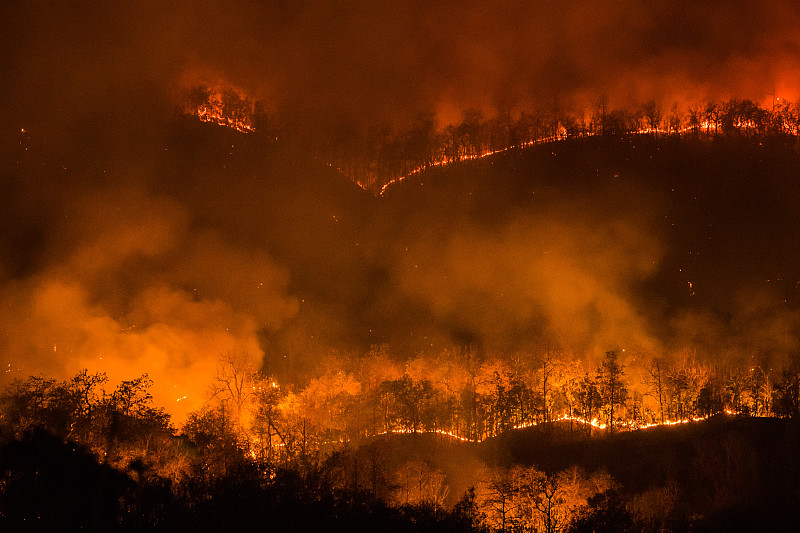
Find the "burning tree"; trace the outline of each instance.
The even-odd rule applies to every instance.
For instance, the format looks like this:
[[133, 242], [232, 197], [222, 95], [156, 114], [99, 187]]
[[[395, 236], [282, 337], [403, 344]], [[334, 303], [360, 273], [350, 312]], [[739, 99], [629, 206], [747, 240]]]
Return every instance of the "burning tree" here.
[[[198, 117], [205, 122], [212, 122], [244, 132], [250, 132], [254, 131], [253, 125], [254, 107], [247, 97], [241, 95], [230, 87], [226, 87], [220, 90], [212, 89], [204, 85], [199, 85], [191, 89], [188, 93], [186, 99], [187, 112]], [[258, 110], [263, 113], [263, 106]]]
[[413, 460], [407, 462], [400, 467], [396, 473], [395, 494], [396, 501], [401, 504], [426, 504], [442, 506], [449, 491], [449, 487], [445, 482], [445, 477], [441, 470], [432, 467], [427, 461]]
[[595, 418], [601, 405], [602, 398], [596, 382], [588, 372], [587, 372], [577, 385], [575, 396], [580, 417], [584, 422], [584, 427], [587, 434], [590, 434], [592, 427], [591, 423]]
[[773, 409], [776, 415], [781, 417], [796, 418], [800, 415], [800, 372], [788, 369], [783, 371], [782, 380], [775, 385], [773, 393]]
[[249, 408], [256, 389], [257, 373], [254, 360], [249, 354], [241, 354], [230, 352], [220, 356], [215, 377], [210, 389], [210, 399], [224, 405], [228, 405], [229, 415], [237, 431], [243, 432], [249, 425]]
[[613, 351], [608, 351], [606, 355], [605, 359], [598, 368], [596, 373], [597, 377], [598, 391], [609, 432], [613, 434], [615, 411], [619, 414], [619, 411], [624, 407], [627, 396], [627, 387], [623, 380], [624, 374], [624, 365], [617, 363], [617, 354]]
[[515, 480], [508, 469], [498, 469], [493, 471], [492, 477], [487, 484], [488, 495], [484, 501], [485, 512], [488, 523], [499, 531], [504, 532], [515, 529], [520, 520], [518, 507], [519, 503], [517, 498], [518, 488]]

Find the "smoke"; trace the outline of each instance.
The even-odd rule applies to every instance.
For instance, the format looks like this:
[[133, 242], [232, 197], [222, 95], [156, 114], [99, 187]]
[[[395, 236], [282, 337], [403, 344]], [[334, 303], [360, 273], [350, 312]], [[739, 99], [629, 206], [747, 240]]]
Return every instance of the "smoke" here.
[[297, 302], [286, 294], [287, 272], [262, 251], [241, 249], [213, 232], [193, 229], [189, 211], [173, 199], [149, 195], [130, 186], [115, 186], [109, 191], [86, 194], [65, 210], [71, 218], [59, 222], [45, 267], [33, 274], [9, 281], [0, 288], [4, 304], [0, 313], [5, 332], [0, 342], [8, 378], [42, 373], [65, 378], [83, 368], [107, 373], [114, 382], [148, 373], [155, 383], [154, 398], [158, 405], [166, 406], [178, 421], [205, 401], [208, 385], [222, 354], [247, 354], [259, 361], [264, 356], [259, 340], [259, 331], [276, 329], [296, 313]]
[[488, 225], [476, 219], [420, 226], [409, 225], [406, 237], [410, 242], [394, 263], [400, 297], [424, 302], [442, 330], [450, 332], [451, 338], [491, 350], [510, 351], [544, 341], [554, 348], [589, 354], [601, 354], [610, 349], [626, 347], [653, 353], [663, 348], [655, 332], [651, 330], [638, 287], [657, 272], [665, 251], [656, 227], [661, 200], [643, 191], [626, 191], [614, 187], [604, 190], [581, 191], [568, 196], [540, 190], [535, 209]]
[[550, 108], [556, 99], [563, 106], [591, 105], [599, 95], [608, 95], [613, 106], [635, 105], [653, 98], [665, 107], [733, 95], [765, 101], [774, 93], [794, 100], [800, 93], [795, 74], [800, 64], [800, 40], [795, 29], [800, 21], [800, 7], [788, 0], [760, 2], [622, 1], [601, 4], [587, 0], [556, 3], [512, 1], [501, 5], [457, 2], [413, 2], [381, 4], [359, 1], [273, 2], [140, 2], [122, 7], [100, 2], [29, 3], [5, 7], [3, 31], [5, 114], [16, 127], [43, 122], [86, 131], [101, 122], [123, 120], [139, 124], [142, 135], [158, 113], [178, 104], [173, 98], [190, 85], [223, 82], [267, 103], [274, 113], [285, 114], [336, 135], [343, 125], [407, 124], [422, 111], [437, 112], [442, 123], [458, 120], [462, 109], [478, 107], [490, 112], [499, 106], [519, 109]]
[[780, 304], [781, 296], [775, 289], [758, 286], [742, 286], [733, 292], [731, 305], [725, 313], [712, 309], [686, 309], [673, 319], [672, 324], [674, 337], [712, 361], [723, 362], [733, 367], [749, 368], [758, 365], [767, 372], [776, 372], [792, 365], [791, 354], [796, 354], [800, 346], [800, 337], [797, 329], [800, 324], [800, 314], [796, 308]]

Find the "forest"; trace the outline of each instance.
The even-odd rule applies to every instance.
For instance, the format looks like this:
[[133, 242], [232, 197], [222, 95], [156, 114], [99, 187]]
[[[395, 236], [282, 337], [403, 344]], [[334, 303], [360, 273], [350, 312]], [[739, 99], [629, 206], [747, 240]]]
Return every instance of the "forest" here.
[[[776, 249], [791, 233], [739, 232], [740, 196], [772, 198], [772, 188], [791, 204], [792, 195], [779, 186], [796, 165], [797, 108], [787, 102], [768, 112], [749, 101], [723, 101], [688, 116], [662, 117], [654, 104], [635, 113], [599, 109], [585, 128], [566, 114], [537, 120], [523, 114], [512, 129], [466, 113], [464, 124], [438, 130], [430, 119], [422, 136], [392, 136], [395, 156], [370, 160], [369, 169], [385, 165], [368, 187], [376, 194], [390, 177], [423, 169], [384, 197], [368, 195], [331, 167], [324, 149], [299, 155], [289, 128], [286, 133], [247, 99], [227, 91], [221, 98], [201, 87], [193, 114], [218, 128], [181, 115], [168, 148], [157, 147], [156, 168], [173, 169], [175, 177], [157, 173], [154, 190], [173, 198], [150, 206], [155, 221], [163, 221], [166, 236], [154, 241], [139, 216], [109, 217], [114, 233], [53, 231], [51, 247], [61, 251], [62, 235], [74, 239], [74, 260], [40, 264], [33, 250], [21, 255], [5, 289], [11, 294], [22, 288], [36, 306], [9, 307], [6, 316], [36, 345], [7, 344], [17, 350], [39, 354], [43, 366], [53, 354], [94, 365], [64, 379], [64, 372], [23, 376], [25, 358], [10, 359], [0, 397], [0, 525], [15, 531], [213, 531], [227, 526], [252, 529], [373, 531], [790, 531], [797, 522], [800, 363], [795, 342], [796, 285], [785, 255], [771, 262], [752, 252]], [[658, 230], [580, 237], [593, 219], [572, 218], [556, 190], [609, 190], [593, 198], [608, 228], [625, 230], [602, 206], [620, 207], [620, 173]], [[65, 169], [23, 130], [12, 174], [23, 192], [41, 182], [70, 186]], [[663, 240], [663, 267], [639, 270], [642, 243]], [[782, 227], [781, 209], [741, 218], [748, 226]], [[774, 180], [742, 178], [741, 191], [725, 182], [731, 169], [764, 174], [774, 164]], [[405, 343], [360, 344], [380, 336], [411, 337], [423, 320], [436, 347], [426, 336]], [[209, 354], [231, 324], [246, 323], [232, 349]], [[649, 178], [653, 190], [681, 191], [665, 208], [636, 187]], [[561, 213], [549, 222], [527, 198], [529, 186]], [[697, 241], [734, 242], [757, 266]], [[135, 242], [117, 265], [92, 250], [115, 250], [132, 234]], [[424, 240], [432, 224], [451, 240], [444, 251]], [[524, 236], [502, 214], [529, 210]], [[169, 215], [176, 204], [195, 214], [185, 228]], [[306, 180], [315, 181], [329, 204], [317, 205]], [[55, 204], [59, 225], [73, 213], [71, 204]], [[632, 322], [619, 298], [652, 323]], [[527, 119], [534, 129], [499, 140]], [[219, 311], [219, 300], [242, 312], [232, 319]], [[617, 299], [593, 287], [622, 285]], [[746, 287], [746, 305], [725, 283]], [[502, 158], [450, 165], [503, 151]], [[76, 285], [95, 296], [83, 299], [71, 296]], [[195, 196], [185, 182], [213, 193]], [[574, 309], [560, 301], [581, 294]], [[487, 235], [461, 224], [487, 225]], [[339, 313], [343, 325], [319, 318]], [[553, 220], [568, 221], [548, 236]], [[395, 303], [374, 314], [383, 299]], [[174, 280], [172, 291], [163, 290], [164, 279]], [[520, 297], [507, 301], [503, 294], [516, 291]]]
[[614, 2], [352, 2], [89, 0], [5, 3], [0, 9], [3, 90], [0, 100], [0, 495], [0, 531], [340, 531], [521, 533], [797, 531], [800, 520], [800, 72], [800, 4], [795, 0], [724, 2], [619, 0]]
[[558, 98], [536, 110], [523, 110], [510, 105], [498, 107], [489, 117], [483, 109], [475, 108], [464, 110], [461, 123], [440, 125], [433, 114], [420, 114], [407, 128], [392, 127], [388, 124], [367, 128], [345, 128], [334, 137], [315, 131], [313, 124], [307, 124], [268, 111], [268, 104], [260, 100], [254, 102], [230, 87], [211, 88], [202, 84], [188, 92], [182, 112], [244, 132], [256, 132], [265, 137], [293, 146], [306, 153], [311, 153], [335, 167], [368, 191], [383, 192], [388, 183], [430, 167], [471, 159], [543, 142], [591, 136], [618, 136], [636, 133], [640, 134], [700, 137], [731, 136], [796, 138], [800, 129], [800, 108], [789, 100], [772, 95], [771, 107], [765, 108], [752, 100], [735, 98], [688, 105], [675, 103], [665, 108], [654, 100], [621, 108], [612, 108], [606, 96], [596, 98], [592, 107], [559, 102]]
[[[0, 520], [13, 530], [183, 530], [187, 524], [201, 531], [227, 526], [365, 531], [384, 526], [393, 531], [675, 531], [722, 527], [732, 508], [740, 508], [739, 495], [717, 487], [703, 514], [689, 515], [679, 502], [692, 491], [678, 480], [628, 489], [601, 466], [580, 463], [576, 450], [609, 447], [607, 460], [647, 442], [665, 456], [675, 444], [666, 432], [718, 420], [713, 440], [723, 435], [731, 448], [705, 452], [706, 460], [721, 461], [711, 472], [721, 476], [731, 467], [751, 474], [730, 473], [736, 484], [758, 475], [758, 484], [777, 483], [768, 472], [736, 454], [761, 452], [758, 446], [729, 439], [733, 421], [777, 420], [784, 425], [769, 430], [771, 451], [789, 473], [796, 468], [797, 422], [800, 411], [800, 372], [795, 365], [773, 381], [762, 368], [714, 367], [698, 363], [689, 352], [668, 362], [655, 359], [640, 367], [624, 366], [611, 350], [594, 369], [555, 352], [489, 358], [468, 350], [453, 350], [399, 364], [382, 345], [359, 357], [325, 360], [304, 386], [284, 386], [260, 372], [244, 354], [221, 355], [204, 407], [176, 425], [164, 408], [154, 405], [147, 374], [111, 387], [105, 374], [83, 371], [63, 382], [40, 375], [15, 381], [0, 394], [1, 449], [0, 454]], [[778, 531], [792, 519], [791, 509], [771, 516]], [[686, 442], [703, 442], [702, 433], [690, 433]], [[779, 489], [788, 490], [792, 482], [786, 478]], [[512, 436], [529, 444], [513, 445]], [[748, 428], [744, 435], [765, 431]], [[520, 432], [538, 430], [526, 438]]]

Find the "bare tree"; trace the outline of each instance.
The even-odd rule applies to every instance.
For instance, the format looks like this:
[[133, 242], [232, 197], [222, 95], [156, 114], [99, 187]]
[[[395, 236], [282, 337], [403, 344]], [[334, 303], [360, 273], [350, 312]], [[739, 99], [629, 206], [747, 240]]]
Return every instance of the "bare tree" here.
[[596, 108], [595, 118], [594, 119], [596, 133], [599, 128], [599, 135], [605, 135], [607, 132], [608, 112], [609, 114], [608, 105], [608, 98], [605, 94], [598, 98]]
[[531, 518], [536, 520], [543, 526], [541, 530], [546, 533], [555, 533], [562, 530], [570, 517], [564, 508], [566, 500], [563, 494], [560, 477], [554, 474], [550, 475], [531, 468], [525, 474], [525, 480], [522, 486], [525, 495], [531, 507], [532, 514]]
[[397, 472], [397, 479], [396, 500], [402, 504], [413, 504], [428, 503], [438, 505], [443, 505], [449, 491], [449, 487], [445, 482], [445, 477], [441, 470], [432, 468], [426, 461], [414, 460], [405, 463]]
[[552, 375], [554, 371], [554, 357], [552, 352], [548, 349], [544, 355], [542, 356], [540, 365], [541, 371], [542, 413], [542, 422], [550, 422], [550, 401], [552, 394]]
[[243, 423], [242, 416], [255, 391], [254, 384], [256, 377], [255, 364], [252, 357], [248, 353], [241, 354], [234, 352], [229, 352], [220, 356], [219, 364], [211, 388], [211, 399], [219, 402], [224, 405], [228, 404], [232, 405], [234, 412], [234, 424], [238, 430], [242, 430]]
[[665, 398], [665, 386], [663, 372], [663, 363], [660, 358], [654, 358], [646, 368], [647, 375], [644, 378], [645, 383], [651, 388], [659, 403], [660, 417], [662, 424], [665, 420], [664, 408]]
[[613, 351], [608, 351], [606, 355], [605, 359], [597, 370], [597, 379], [600, 395], [607, 417], [607, 425], [609, 433], [613, 434], [615, 410], [619, 407], [623, 406], [627, 396], [627, 388], [622, 379], [624, 375], [624, 365], [620, 365], [617, 361], [617, 354]]
[[487, 513], [494, 523], [495, 527], [500, 531], [504, 533], [514, 528], [517, 521], [516, 517], [518, 501], [517, 496], [518, 490], [510, 471], [505, 469], [501, 469], [495, 471], [490, 482], [488, 484], [489, 495], [485, 502], [488, 508], [489, 513]]
[[650, 100], [642, 106], [642, 112], [649, 130], [653, 133], [658, 133], [661, 123], [662, 117], [661, 110], [654, 100]]

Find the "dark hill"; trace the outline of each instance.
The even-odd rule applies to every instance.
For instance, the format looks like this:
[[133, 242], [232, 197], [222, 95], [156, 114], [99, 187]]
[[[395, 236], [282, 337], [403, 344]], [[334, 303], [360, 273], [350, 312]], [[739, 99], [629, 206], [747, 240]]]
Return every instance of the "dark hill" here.
[[[570, 438], [564, 422], [553, 423], [558, 427], [538, 426], [506, 433], [483, 442], [479, 447], [481, 455], [490, 463], [535, 465], [547, 471], [560, 471], [576, 463], [589, 472], [604, 468], [628, 491], [639, 492], [673, 479], [684, 485], [697, 487], [704, 492], [712, 483], [721, 486], [726, 483], [712, 476], [732, 476], [741, 474], [765, 476], [770, 478], [787, 474], [800, 467], [800, 427], [788, 421], [774, 418], [749, 418], [721, 416], [704, 421], [672, 426], [654, 427], [643, 430], [607, 435], [605, 431], [594, 430], [590, 439], [576, 430], [574, 438]], [[730, 480], [730, 482], [756, 482], [749, 480]]]
[[461, 443], [428, 435], [403, 435], [380, 438], [358, 452], [395, 457], [391, 469], [408, 460], [426, 460], [446, 474], [454, 492], [486, 480], [490, 470], [479, 465], [498, 466], [531, 465], [548, 472], [558, 472], [575, 465], [588, 473], [606, 470], [627, 499], [669, 486], [677, 488], [677, 515], [688, 521], [693, 515], [703, 531], [761, 530], [789, 531], [800, 507], [800, 427], [792, 421], [778, 419], [736, 418], [723, 416], [702, 422], [609, 435], [595, 431], [590, 439], [576, 432], [571, 438], [568, 425], [562, 422], [511, 431], [478, 444]]
[[373, 199], [369, 194], [336, 170], [309, 156], [291, 151], [260, 136], [247, 134], [186, 118], [176, 126], [162, 166], [171, 174], [156, 186], [172, 195], [201, 215], [197, 220], [198, 224], [216, 228], [252, 247], [267, 249], [273, 257], [292, 269], [295, 290], [327, 293], [330, 297], [337, 295], [337, 281], [348, 287], [356, 286], [354, 282], [337, 278], [355, 276], [366, 262], [357, 246], [367, 220], [372, 219]]
[[713, 531], [754, 530], [790, 531], [798, 518], [797, 511], [800, 507], [800, 426], [788, 420], [720, 417], [702, 422], [669, 427], [660, 427], [609, 436], [601, 435], [574, 443], [549, 443], [541, 437], [543, 428], [508, 433], [482, 443], [482, 457], [505, 464], [532, 464], [549, 471], [559, 471], [576, 464], [588, 472], [605, 469], [627, 494], [642, 493], [671, 485], [678, 487], [679, 513], [687, 517], [694, 515], [704, 517], [706, 527]]
[[333, 347], [370, 346], [369, 329], [363, 326], [363, 317], [373, 298], [371, 280], [378, 275], [370, 255], [369, 239], [371, 222], [376, 216], [375, 199], [340, 172], [313, 157], [267, 139], [187, 119], [176, 125], [165, 163], [172, 176], [162, 184], [165, 190], [200, 216], [198, 224], [224, 233], [228, 239], [240, 242], [244, 248], [266, 252], [289, 272], [289, 293], [300, 303], [298, 314], [278, 332], [264, 332], [263, 342], [272, 358], [268, 363], [272, 372], [291, 374], [292, 378], [300, 377], [316, 364], [319, 355]]
[[[431, 217], [446, 221], [452, 231], [469, 220], [495, 230], [521, 214], [541, 212], [566, 203], [581, 203], [590, 198], [601, 218], [609, 222], [625, 212], [647, 208], [658, 232], [655, 236], [667, 241], [674, 254], [664, 271], [678, 264], [692, 263], [699, 280], [712, 281], [710, 293], [716, 296], [722, 289], [713, 286], [721, 267], [735, 266], [735, 276], [800, 273], [794, 265], [800, 228], [796, 206], [800, 204], [800, 155], [793, 146], [751, 138], [724, 139], [658, 138], [642, 135], [620, 138], [597, 138], [575, 139], [500, 153], [486, 158], [433, 169], [411, 177], [387, 189], [386, 202], [400, 218]], [[682, 257], [692, 252], [703, 257], [689, 258]]]
[[[581, 353], [602, 353], [617, 346], [659, 351], [692, 346], [709, 355], [724, 352], [775, 359], [799, 344], [792, 316], [800, 302], [800, 158], [794, 146], [752, 138], [707, 140], [641, 136], [571, 140], [504, 152], [479, 160], [429, 170], [390, 187], [384, 197], [374, 197], [322, 162], [269, 139], [179, 117], [142, 140], [117, 143], [94, 156], [91, 142], [49, 148], [34, 131], [8, 137], [3, 166], [0, 249], [5, 257], [0, 277], [20, 280], [56, 267], [80, 245], [105, 229], [82, 220], [85, 198], [99, 194], [136, 213], [142, 197], [169, 198], [185, 211], [191, 235], [210, 233], [249, 256], [268, 255], [287, 275], [286, 295], [298, 301], [298, 312], [282, 318], [280, 329], [265, 329], [262, 339], [272, 371], [301, 375], [332, 348], [365, 350], [372, 344], [389, 343], [398, 358], [465, 344], [487, 352], [528, 350], [545, 342]], [[121, 274], [123, 288], [150, 274], [164, 274], [142, 260]], [[224, 268], [213, 277], [226, 280]]]
[[[387, 217], [403, 228], [403, 243], [443, 251], [451, 241], [464, 235], [475, 247], [459, 260], [502, 262], [507, 252], [511, 261], [528, 260], [535, 270], [539, 258], [560, 247], [561, 260], [597, 276], [597, 284], [615, 284], [621, 299], [647, 319], [647, 335], [669, 346], [722, 343], [735, 350], [746, 344], [749, 350], [778, 351], [787, 347], [770, 345], [749, 332], [757, 326], [765, 329], [764, 314], [775, 317], [800, 303], [800, 214], [800, 157], [794, 143], [746, 137], [710, 139], [640, 136], [575, 139], [495, 154], [487, 158], [431, 169], [389, 187], [381, 200]], [[526, 275], [513, 269], [491, 275], [502, 281], [474, 286], [474, 293], [487, 289], [505, 293], [525, 291], [513, 278]], [[449, 318], [453, 331], [464, 330], [463, 336], [476, 341], [491, 340], [474, 322], [455, 313]], [[505, 305], [493, 294], [480, 307], [490, 314]], [[552, 299], [531, 297], [530, 307], [553, 305]], [[498, 248], [486, 259], [486, 241], [494, 241]], [[589, 314], [598, 302], [589, 296], [583, 304]], [[536, 319], [523, 326], [535, 332]], [[524, 245], [525, 253], [508, 250]], [[797, 332], [785, 331], [793, 340]], [[616, 272], [601, 272], [611, 266]]]

